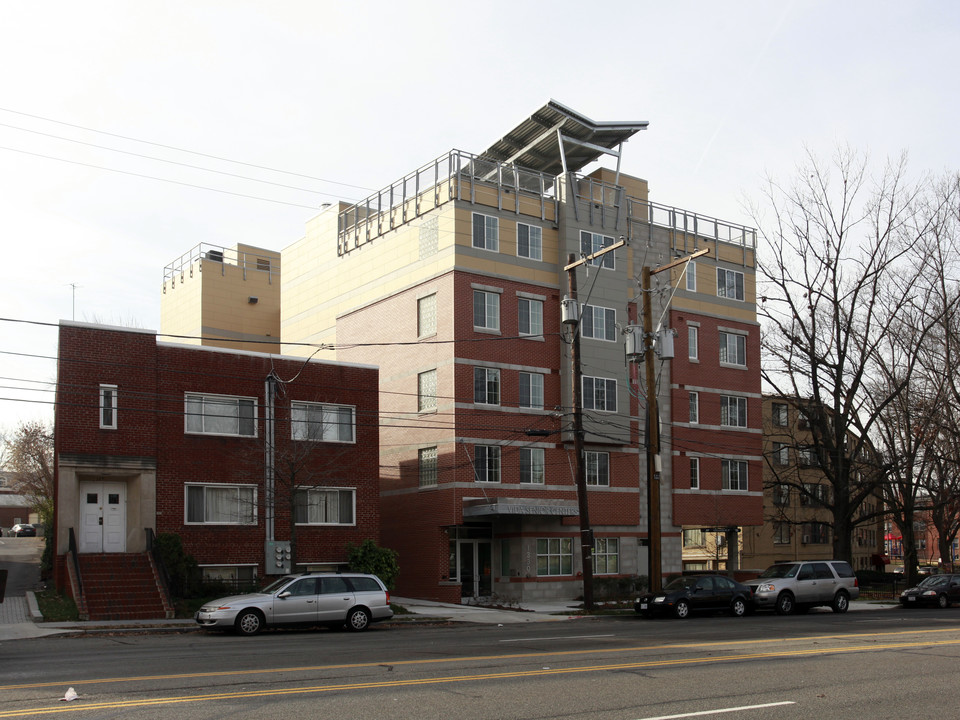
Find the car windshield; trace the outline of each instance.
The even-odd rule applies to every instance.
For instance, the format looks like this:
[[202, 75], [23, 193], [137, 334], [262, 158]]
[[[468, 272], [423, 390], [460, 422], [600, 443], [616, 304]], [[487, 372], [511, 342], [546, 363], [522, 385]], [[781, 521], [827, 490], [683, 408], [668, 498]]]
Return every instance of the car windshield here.
[[262, 589], [260, 592], [267, 594], [271, 594], [278, 591], [283, 587], [291, 582], [295, 578], [288, 576], [279, 579], [271, 583]]
[[790, 578], [796, 576], [799, 566], [796, 564], [787, 563], [783, 564], [777, 564], [770, 567], [759, 576], [761, 579], [776, 578]]
[[672, 580], [663, 587], [663, 592], [675, 592], [691, 586], [696, 580], [696, 578], [686, 577], [680, 577]]
[[947, 580], [946, 576], [931, 576], [924, 579], [918, 586], [920, 588], [931, 588], [938, 587], [945, 584]]

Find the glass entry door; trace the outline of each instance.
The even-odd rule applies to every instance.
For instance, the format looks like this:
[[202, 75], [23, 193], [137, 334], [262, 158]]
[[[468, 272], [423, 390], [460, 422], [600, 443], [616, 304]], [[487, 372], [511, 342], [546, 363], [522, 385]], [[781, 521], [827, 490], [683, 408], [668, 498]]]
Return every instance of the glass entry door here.
[[461, 584], [461, 599], [476, 599], [489, 597], [492, 593], [492, 543], [488, 540], [456, 540], [456, 566]]

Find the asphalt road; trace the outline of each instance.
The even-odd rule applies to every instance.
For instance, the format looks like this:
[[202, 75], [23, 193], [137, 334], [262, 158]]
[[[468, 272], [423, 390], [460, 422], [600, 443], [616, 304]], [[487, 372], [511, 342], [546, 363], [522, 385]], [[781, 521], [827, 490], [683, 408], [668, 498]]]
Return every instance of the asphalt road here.
[[[64, 715], [82, 718], [212, 718], [317, 717], [361, 720], [377, 718], [536, 719], [615, 718], [619, 720], [690, 717], [790, 720], [797, 718], [899, 718], [919, 711], [923, 717], [956, 717], [956, 669], [960, 660], [960, 607], [943, 610], [877, 610], [836, 615], [828, 612], [789, 617], [762, 614], [740, 619], [723, 616], [675, 620], [644, 620], [630, 616], [505, 626], [376, 626], [362, 634], [324, 630], [268, 632], [253, 638], [201, 633], [42, 638], [21, 642], [14, 653], [7, 645], [0, 660], [0, 718]], [[80, 695], [73, 703], [58, 701], [70, 686]]]
[[43, 544], [43, 538], [32, 538], [0, 537], [0, 568], [8, 571], [6, 590], [6, 595], [12, 597], [25, 595], [26, 591], [35, 589], [40, 581], [39, 565]]

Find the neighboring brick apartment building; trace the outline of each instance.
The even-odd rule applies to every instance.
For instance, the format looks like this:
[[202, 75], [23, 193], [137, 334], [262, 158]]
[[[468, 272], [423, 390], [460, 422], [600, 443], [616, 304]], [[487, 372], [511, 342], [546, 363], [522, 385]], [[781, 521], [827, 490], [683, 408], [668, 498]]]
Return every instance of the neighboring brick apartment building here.
[[[764, 526], [744, 532], [742, 560], [745, 568], [762, 569], [775, 562], [800, 559], [830, 559], [834, 558], [832, 516], [825, 504], [831, 501], [832, 488], [822, 469], [814, 446], [812, 433], [801, 412], [795, 398], [776, 396], [763, 396], [765, 466], [764, 471]], [[882, 505], [882, 498], [879, 492], [864, 503], [860, 510], [860, 517], [873, 516], [856, 527], [852, 539], [852, 564], [855, 570], [885, 569]]]
[[[346, 564], [347, 544], [379, 539], [378, 372], [375, 367], [159, 342], [154, 332], [66, 322], [60, 325], [55, 440], [55, 579], [59, 587], [66, 581], [66, 560], [72, 531], [79, 554], [145, 552], [148, 532], [176, 533], [209, 578], [247, 580], [291, 569], [334, 569]], [[293, 568], [285, 555], [294, 529], [296, 535]], [[295, 503], [289, 496], [295, 485]]]

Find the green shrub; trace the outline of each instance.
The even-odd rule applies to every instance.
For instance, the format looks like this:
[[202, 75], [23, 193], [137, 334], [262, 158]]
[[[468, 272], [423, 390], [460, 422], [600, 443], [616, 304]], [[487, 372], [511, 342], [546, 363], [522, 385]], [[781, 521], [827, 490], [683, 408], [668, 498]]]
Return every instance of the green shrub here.
[[397, 559], [397, 554], [394, 550], [380, 547], [371, 539], [367, 539], [359, 546], [347, 544], [349, 571], [373, 574], [380, 578], [389, 590], [393, 589], [400, 569]]

